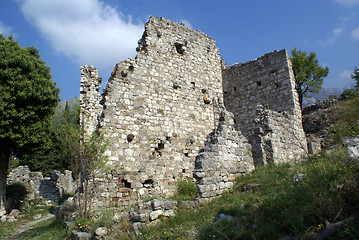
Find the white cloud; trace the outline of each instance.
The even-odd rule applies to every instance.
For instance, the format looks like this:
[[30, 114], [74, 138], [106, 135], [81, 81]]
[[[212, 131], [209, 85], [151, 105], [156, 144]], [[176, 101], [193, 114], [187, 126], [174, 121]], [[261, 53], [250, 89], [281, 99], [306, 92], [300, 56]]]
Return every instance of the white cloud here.
[[329, 46], [335, 43], [335, 42], [339, 36], [343, 33], [344, 29], [342, 28], [337, 28], [335, 29], [331, 32], [329, 33], [327, 38], [325, 39], [323, 39], [319, 41], [320, 45], [324, 46], [325, 47]]
[[191, 28], [192, 28], [192, 25], [188, 20], [182, 19], [179, 21], [184, 24], [186, 27]]
[[336, 2], [343, 6], [347, 6], [350, 7], [356, 4], [359, 4], [359, 0], [335, 0], [335, 2]]
[[98, 0], [20, 0], [21, 9], [27, 20], [35, 25], [56, 51], [60, 52], [73, 59], [81, 65], [91, 64], [97, 67], [102, 67], [107, 68], [112, 67], [118, 62], [123, 60], [128, 57], [134, 57], [137, 43], [141, 36], [143, 31], [143, 23], [134, 24], [130, 16], [125, 16], [114, 8]]
[[7, 36], [11, 34], [11, 29], [12, 31], [11, 27], [4, 25], [1, 21], [0, 23], [0, 33], [5, 36]]
[[351, 33], [351, 36], [354, 41], [358, 41], [359, 43], [359, 28], [355, 28], [357, 29], [353, 29]]
[[339, 80], [342, 81], [346, 81], [351, 79], [351, 77], [352, 71], [347, 70], [343, 70], [340, 74], [339, 76]]

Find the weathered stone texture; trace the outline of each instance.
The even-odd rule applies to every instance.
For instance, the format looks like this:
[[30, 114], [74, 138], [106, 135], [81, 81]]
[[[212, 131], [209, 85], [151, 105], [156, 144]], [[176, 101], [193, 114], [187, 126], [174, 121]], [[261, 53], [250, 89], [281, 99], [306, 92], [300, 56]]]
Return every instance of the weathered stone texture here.
[[98, 70], [94, 67], [90, 65], [86, 65], [81, 67], [81, 76], [80, 101], [80, 122], [82, 126], [87, 126], [84, 129], [87, 136], [97, 129], [98, 119], [102, 111], [102, 105], [100, 104], [101, 96], [99, 92], [101, 86], [100, 85], [102, 81], [98, 74]]
[[218, 128], [211, 134], [208, 137], [204, 151], [197, 155], [195, 165], [194, 176], [197, 180], [196, 184], [198, 187], [198, 195], [205, 198], [212, 197], [219, 195], [233, 187], [236, 178], [241, 174], [247, 173], [254, 170], [254, 165], [251, 151], [251, 147], [246, 138], [239, 132], [234, 129], [234, 123], [233, 114], [224, 110], [220, 115], [220, 122]]
[[[196, 177], [200, 197], [212, 197], [230, 189], [236, 176], [254, 169], [254, 163], [291, 161], [299, 158], [303, 152], [301, 144], [306, 147], [305, 136], [301, 126], [301, 115], [295, 90], [293, 74], [288, 56], [285, 50], [268, 54], [254, 61], [227, 67], [221, 58], [214, 41], [203, 33], [162, 18], [151, 17], [139, 42], [136, 59], [127, 59], [115, 66], [108, 83], [101, 97], [99, 90], [101, 80], [95, 68], [91, 66], [83, 67], [81, 73], [81, 122], [87, 134], [97, 129], [104, 134], [109, 143], [106, 153], [111, 171], [102, 171], [90, 185], [93, 191], [92, 204], [95, 208], [108, 207], [124, 207], [152, 196], [166, 197], [174, 193], [177, 179]], [[156, 212], [142, 219], [139, 214], [140, 222], [156, 217], [161, 212]]]
[[[192, 30], [182, 25], [168, 20], [151, 17], [145, 27], [145, 31], [139, 43], [137, 59], [128, 59], [116, 65], [108, 84], [104, 90], [102, 102], [103, 108], [99, 125], [109, 142], [107, 154], [110, 164], [121, 176], [121, 180], [130, 188], [136, 191], [140, 198], [155, 194], [164, 197], [168, 196], [174, 192], [176, 179], [185, 178], [192, 178], [195, 157], [204, 146], [204, 141], [217, 125], [218, 121], [212, 103], [212, 99], [222, 99], [221, 64], [222, 60], [213, 40], [202, 32]], [[82, 98], [97, 101], [97, 96], [94, 92], [82, 93], [89, 96]], [[96, 114], [96, 110], [89, 113], [91, 116]]]
[[72, 171], [66, 170], [64, 174], [56, 170], [51, 172], [51, 176], [44, 178], [41, 172], [31, 172], [27, 166], [19, 166], [11, 171], [7, 178], [7, 185], [19, 182], [27, 184], [31, 187], [31, 191], [29, 193], [29, 198], [32, 199], [37, 195], [46, 200], [57, 202], [66, 194], [74, 193], [76, 188], [75, 182], [72, 177]]
[[227, 110], [233, 112], [236, 122], [236, 128], [240, 130], [247, 138], [252, 145], [253, 157], [256, 163], [292, 161], [300, 158], [306, 149], [306, 142], [305, 135], [302, 128], [301, 115], [297, 94], [295, 90], [295, 81], [290, 60], [285, 50], [268, 53], [257, 59], [246, 63], [236, 64], [223, 70], [223, 79], [224, 101]]

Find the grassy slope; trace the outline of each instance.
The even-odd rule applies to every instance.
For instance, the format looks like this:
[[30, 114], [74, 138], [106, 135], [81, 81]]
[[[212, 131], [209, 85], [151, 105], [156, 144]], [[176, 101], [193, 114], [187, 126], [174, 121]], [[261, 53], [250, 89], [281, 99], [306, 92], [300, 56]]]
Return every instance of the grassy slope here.
[[[157, 226], [143, 230], [140, 236], [126, 235], [121, 239], [277, 239], [284, 236], [289, 236], [300, 239], [312, 236], [324, 228], [324, 219], [334, 222], [342, 220], [359, 211], [359, 166], [350, 162], [344, 149], [340, 147], [328, 155], [318, 155], [300, 164], [291, 165], [287, 164], [276, 166], [266, 166], [257, 168], [254, 172], [238, 179], [235, 187], [231, 193], [227, 193], [195, 211], [179, 211], [175, 217], [164, 221]], [[359, 98], [357, 98], [341, 103], [340, 110], [334, 113], [339, 120], [337, 124], [330, 129], [331, 138], [333, 143], [340, 143], [342, 137], [349, 135], [359, 135]], [[343, 224], [338, 233], [338, 239], [359, 239], [359, 224], [357, 220]], [[214, 218], [221, 213], [228, 214], [236, 217], [235, 220], [215, 223]], [[293, 176], [298, 173], [304, 174], [303, 180], [298, 183], [293, 182]], [[242, 191], [249, 184], [260, 186], [251, 191]]]

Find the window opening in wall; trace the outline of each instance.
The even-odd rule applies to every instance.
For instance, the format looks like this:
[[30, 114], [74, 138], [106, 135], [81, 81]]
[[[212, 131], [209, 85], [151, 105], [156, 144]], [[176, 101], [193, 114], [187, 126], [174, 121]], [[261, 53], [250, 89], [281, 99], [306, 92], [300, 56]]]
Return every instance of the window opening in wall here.
[[134, 67], [135, 66], [131, 65], [130, 64], [129, 69], [132, 73], [134, 71]]
[[189, 157], [189, 154], [188, 153], [184, 153], [185, 156], [188, 157]]
[[129, 143], [133, 141], [134, 137], [134, 135], [133, 134], [129, 134], [127, 137], [127, 142]]
[[192, 87], [194, 90], [195, 86], [195, 82], [191, 82]]
[[130, 183], [126, 180], [125, 179], [121, 179], [121, 181], [124, 185], [125, 188], [131, 188], [131, 183]]
[[176, 51], [180, 54], [184, 54], [184, 53], [186, 49], [185, 45], [177, 42], [175, 43]]
[[233, 90], [236, 91], [237, 90], [236, 87], [233, 87]]
[[186, 173], [186, 170], [184, 169], [182, 169], [182, 173]]

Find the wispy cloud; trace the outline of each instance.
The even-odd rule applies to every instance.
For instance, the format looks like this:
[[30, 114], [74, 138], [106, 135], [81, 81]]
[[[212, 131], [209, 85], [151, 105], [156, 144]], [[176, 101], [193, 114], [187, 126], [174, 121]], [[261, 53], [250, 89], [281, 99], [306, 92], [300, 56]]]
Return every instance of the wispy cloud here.
[[342, 28], [338, 28], [334, 29], [332, 32], [331, 31], [328, 35], [326, 39], [323, 39], [319, 41], [320, 45], [324, 46], [325, 47], [329, 46], [335, 43], [338, 37], [343, 33], [344, 29]]
[[357, 29], [353, 29], [351, 32], [351, 36], [352, 40], [355, 40], [353, 41], [359, 42], [359, 28], [355, 28]]
[[336, 2], [343, 6], [347, 6], [349, 7], [353, 6], [357, 4], [359, 4], [359, 0], [335, 0], [335, 2]]
[[56, 51], [60, 52], [71, 58], [80, 65], [91, 64], [100, 67], [108, 68], [114, 66], [114, 64], [128, 57], [134, 57], [137, 43], [143, 31], [143, 23], [134, 24], [130, 16], [124, 15], [116, 9], [98, 0], [29, 0], [19, 0], [22, 12], [28, 21], [35, 25]]
[[179, 21], [184, 24], [186, 27], [191, 28], [192, 28], [192, 25], [188, 20], [182, 19]]
[[343, 70], [340, 74], [338, 78], [340, 81], [346, 81], [351, 79], [351, 77], [352, 71], [347, 70]]
[[0, 33], [5, 36], [6, 36], [10, 35], [12, 30], [11, 27], [7, 26], [0, 21]]

